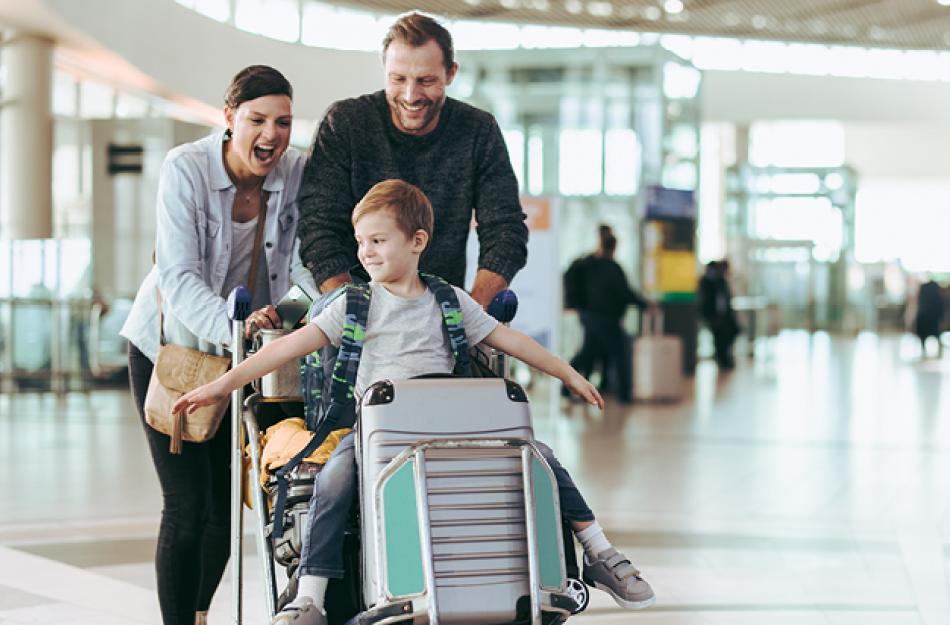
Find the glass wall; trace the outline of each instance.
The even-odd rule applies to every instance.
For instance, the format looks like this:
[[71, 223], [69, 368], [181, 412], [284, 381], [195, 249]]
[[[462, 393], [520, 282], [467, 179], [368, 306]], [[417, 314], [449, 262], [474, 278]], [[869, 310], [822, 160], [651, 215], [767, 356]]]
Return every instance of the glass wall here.
[[762, 297], [777, 306], [783, 326], [840, 329], [854, 321], [846, 319], [851, 298], [848, 285], [849, 270], [854, 264], [854, 202], [857, 185], [857, 174], [844, 163], [845, 147], [843, 125], [837, 122], [817, 121], [755, 122], [746, 133], [748, 162], [739, 162], [728, 170], [726, 196], [728, 253], [733, 266], [734, 291], [743, 295]]
[[[140, 256], [149, 257], [154, 237], [154, 200], [158, 168], [166, 151], [176, 143], [205, 134], [208, 129], [170, 120], [177, 107], [165, 101], [141, 94], [118, 91], [107, 83], [77, 76], [60, 68], [53, 70], [51, 109], [54, 121], [52, 164], [53, 238], [42, 240], [11, 240], [0, 238], [0, 388], [67, 390], [84, 387], [89, 382], [121, 381], [124, 375], [125, 345], [117, 333], [128, 311], [131, 296], [148, 267], [143, 268]], [[141, 172], [118, 175], [108, 174], [109, 144], [140, 144], [144, 150]], [[0, 55], [0, 78], [4, 73]]]

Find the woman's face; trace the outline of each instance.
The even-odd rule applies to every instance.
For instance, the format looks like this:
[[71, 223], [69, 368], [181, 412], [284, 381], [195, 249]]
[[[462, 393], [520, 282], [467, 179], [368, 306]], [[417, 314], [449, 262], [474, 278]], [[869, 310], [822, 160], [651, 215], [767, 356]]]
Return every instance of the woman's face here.
[[267, 95], [243, 102], [236, 108], [225, 107], [225, 118], [232, 133], [228, 148], [229, 158], [228, 162], [235, 174], [240, 177], [257, 176], [265, 176], [274, 168], [289, 144], [292, 122], [292, 101], [287, 95]]

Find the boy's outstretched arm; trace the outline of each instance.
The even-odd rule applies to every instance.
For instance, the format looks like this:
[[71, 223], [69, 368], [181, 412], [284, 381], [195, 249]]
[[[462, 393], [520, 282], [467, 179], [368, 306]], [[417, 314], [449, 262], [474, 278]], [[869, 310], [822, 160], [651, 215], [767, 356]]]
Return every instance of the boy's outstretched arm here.
[[312, 323], [266, 345], [262, 349], [217, 379], [187, 393], [176, 402], [172, 409], [173, 414], [185, 411], [189, 414], [199, 407], [217, 403], [233, 390], [244, 386], [253, 380], [261, 377], [294, 359], [300, 358], [327, 345], [329, 340], [316, 324]]
[[487, 345], [513, 356], [542, 371], [559, 379], [576, 395], [588, 403], [603, 409], [605, 402], [595, 387], [565, 361], [546, 350], [532, 338], [505, 325], [500, 324], [483, 340]]

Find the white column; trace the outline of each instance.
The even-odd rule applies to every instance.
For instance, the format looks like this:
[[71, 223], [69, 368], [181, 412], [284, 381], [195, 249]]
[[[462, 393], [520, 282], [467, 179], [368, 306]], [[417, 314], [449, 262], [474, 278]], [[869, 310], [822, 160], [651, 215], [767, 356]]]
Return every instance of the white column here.
[[52, 65], [53, 42], [39, 36], [14, 32], [2, 42], [2, 62], [6, 69], [6, 79], [0, 109], [0, 237], [11, 239], [52, 238], [52, 171], [53, 121], [51, 111]]

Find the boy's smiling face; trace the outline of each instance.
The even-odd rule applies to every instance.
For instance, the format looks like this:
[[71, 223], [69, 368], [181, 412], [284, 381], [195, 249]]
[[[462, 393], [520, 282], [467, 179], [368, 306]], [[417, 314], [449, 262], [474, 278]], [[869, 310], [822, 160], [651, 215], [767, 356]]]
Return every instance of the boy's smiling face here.
[[400, 230], [394, 218], [389, 210], [380, 210], [362, 216], [354, 225], [354, 232], [358, 247], [358, 259], [372, 279], [381, 284], [396, 283], [416, 276], [420, 256], [428, 241], [428, 234], [423, 230], [418, 230], [410, 237]]

